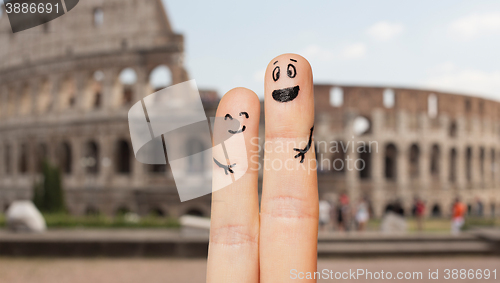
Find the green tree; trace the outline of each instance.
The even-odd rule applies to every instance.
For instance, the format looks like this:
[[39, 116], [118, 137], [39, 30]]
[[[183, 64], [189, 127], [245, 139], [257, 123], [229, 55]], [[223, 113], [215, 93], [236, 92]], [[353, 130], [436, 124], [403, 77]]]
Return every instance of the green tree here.
[[64, 196], [64, 192], [61, 183], [61, 176], [60, 172], [58, 168], [52, 165], [47, 161], [42, 161], [42, 180], [40, 183], [36, 183], [34, 187], [34, 197], [33, 201], [40, 210], [44, 212], [56, 213], [65, 211]]

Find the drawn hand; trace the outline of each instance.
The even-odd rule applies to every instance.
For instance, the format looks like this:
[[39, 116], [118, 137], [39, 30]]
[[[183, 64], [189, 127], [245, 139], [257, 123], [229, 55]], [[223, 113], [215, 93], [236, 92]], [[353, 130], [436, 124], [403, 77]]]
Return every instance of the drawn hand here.
[[301, 157], [300, 163], [303, 163], [304, 161], [305, 155], [309, 150], [311, 146], [312, 142], [312, 138], [314, 127], [314, 125], [311, 129], [311, 130], [308, 143], [307, 145], [304, 149], [294, 148], [294, 150], [299, 152], [298, 154], [293, 157], [296, 158]]

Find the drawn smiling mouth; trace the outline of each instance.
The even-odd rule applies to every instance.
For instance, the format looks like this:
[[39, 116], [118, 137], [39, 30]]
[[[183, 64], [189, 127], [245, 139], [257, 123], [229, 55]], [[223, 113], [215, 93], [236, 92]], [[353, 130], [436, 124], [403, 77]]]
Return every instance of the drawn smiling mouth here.
[[273, 91], [272, 96], [275, 101], [282, 102], [282, 103], [291, 101], [295, 99], [298, 95], [299, 91], [300, 90], [298, 84], [297, 86], [276, 90]]
[[[244, 132], [246, 130], [246, 126], [244, 124], [241, 129], [236, 131], [232, 130], [228, 130], [228, 132], [232, 134], [236, 134]], [[249, 118], [249, 114], [246, 112], [241, 112], [240, 111], [239, 116], [243, 116], [248, 119]], [[229, 120], [233, 120], [233, 118], [230, 114], [226, 114], [224, 118], [224, 120], [231, 119]]]
[[230, 130], [227, 131], [232, 134], [236, 134], [244, 132], [246, 130], [246, 126], [244, 124], [243, 127], [239, 130], [236, 131]]

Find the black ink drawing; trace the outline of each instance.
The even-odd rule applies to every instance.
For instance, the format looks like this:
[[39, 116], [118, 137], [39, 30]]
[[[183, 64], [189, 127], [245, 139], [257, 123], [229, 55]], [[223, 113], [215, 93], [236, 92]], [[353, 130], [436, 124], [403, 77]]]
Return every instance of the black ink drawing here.
[[[241, 129], [236, 131], [232, 130], [228, 130], [228, 132], [232, 134], [236, 134], [244, 132], [246, 130], [246, 126], [244, 124]], [[239, 116], [244, 116], [248, 119], [249, 118], [249, 114], [246, 112], [241, 112], [240, 111]], [[233, 120], [233, 118], [230, 114], [226, 114], [224, 120], [228, 120], [226, 119], [230, 118], [228, 119]]]
[[[291, 101], [295, 99], [298, 95], [300, 89], [298, 85], [297, 86], [291, 87], [275, 90], [272, 92], [272, 96], [275, 101], [283, 103]], [[289, 78], [295, 78], [297, 74], [296, 67], [292, 64], [288, 64], [287, 69], [287, 74]], [[280, 67], [276, 66], [273, 71], [272, 75], [275, 82], [280, 79]], [[294, 59], [289, 59], [293, 62], [298, 62]], [[276, 61], [272, 64], [274, 65], [279, 62]]]
[[307, 145], [304, 149], [294, 148], [295, 151], [300, 152], [293, 158], [296, 158], [301, 157], [300, 163], [303, 163], [304, 161], [305, 155], [309, 150], [311, 148], [312, 142], [312, 138], [314, 127], [315, 126], [313, 126], [310, 131], [310, 133], [309, 140]]
[[295, 99], [298, 95], [299, 91], [300, 90], [298, 85], [294, 87], [293, 87], [276, 90], [273, 91], [272, 96], [275, 101], [282, 102], [282, 103], [291, 101]]
[[[214, 158], [213, 159], [217, 166], [218, 166], [223, 169], [224, 169], [225, 174], [228, 175], [228, 172], [233, 174], [234, 172], [232, 168], [236, 166], [236, 163], [228, 165], [224, 165], [218, 161]], [[244, 132], [246, 130], [246, 126], [244, 124], [241, 129], [236, 131], [230, 130], [227, 131], [232, 134], [236, 134]], [[247, 119], [249, 118], [249, 114], [246, 112], [241, 112], [240, 111], [239, 116], [243, 116]], [[226, 114], [224, 120], [231, 119], [229, 120], [233, 120], [233, 118], [230, 114]]]
[[218, 166], [223, 169], [224, 169], [225, 175], [228, 175], [228, 172], [232, 174], [234, 173], [233, 169], [232, 168], [236, 166], [236, 163], [235, 163], [231, 165], [224, 165], [222, 164], [214, 158], [213, 159], [217, 166]]

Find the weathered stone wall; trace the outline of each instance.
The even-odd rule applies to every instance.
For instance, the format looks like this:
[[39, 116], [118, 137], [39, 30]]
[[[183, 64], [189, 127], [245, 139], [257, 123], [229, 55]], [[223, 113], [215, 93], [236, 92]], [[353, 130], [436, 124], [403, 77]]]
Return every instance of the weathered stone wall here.
[[[414, 197], [422, 198], [427, 204], [429, 214], [438, 207], [442, 215], [449, 215], [454, 198], [459, 197], [473, 208], [478, 197], [483, 203], [485, 215], [498, 214], [500, 206], [500, 176], [499, 171], [500, 149], [498, 142], [500, 135], [499, 111], [500, 103], [480, 98], [433, 91], [393, 88], [325, 85], [315, 85], [315, 95], [317, 111], [315, 136], [317, 144], [322, 141], [341, 141], [356, 145], [355, 153], [349, 150], [345, 155], [355, 160], [363, 157], [357, 150], [357, 145], [373, 143], [373, 151], [369, 154], [370, 164], [367, 176], [361, 177], [358, 170], [346, 170], [337, 173], [336, 169], [320, 171], [320, 192], [325, 195], [347, 191], [354, 202], [362, 196], [366, 196], [371, 202], [376, 215], [381, 215], [387, 203], [398, 199], [402, 201], [406, 211], [410, 214]], [[333, 106], [330, 102], [331, 90], [338, 86], [343, 92], [343, 101], [341, 105]], [[362, 116], [370, 125], [366, 133], [355, 133], [353, 123]], [[323, 157], [332, 162], [338, 157], [319, 145], [319, 163]], [[384, 93], [388, 90], [393, 93], [393, 105], [384, 105]], [[387, 162], [393, 162], [394, 172], [387, 172]], [[451, 158], [453, 150], [455, 157]]]

